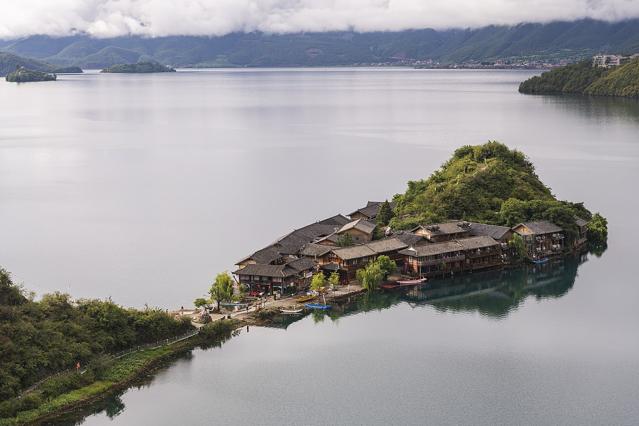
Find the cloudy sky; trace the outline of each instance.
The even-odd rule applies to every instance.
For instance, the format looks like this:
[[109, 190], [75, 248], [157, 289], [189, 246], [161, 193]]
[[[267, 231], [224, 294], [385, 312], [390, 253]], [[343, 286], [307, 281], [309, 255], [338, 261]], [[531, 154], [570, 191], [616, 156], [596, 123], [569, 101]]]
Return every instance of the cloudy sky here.
[[639, 0], [0, 0], [0, 38], [11, 38], [34, 34], [64, 35], [83, 31], [97, 37], [107, 37], [130, 34], [153, 36], [176, 35], [222, 35], [233, 31], [297, 32], [353, 29], [357, 31], [392, 30], [419, 28], [477, 27], [489, 24], [514, 24], [522, 22], [546, 22], [554, 20], [572, 20], [586, 17], [611, 21], [639, 17]]

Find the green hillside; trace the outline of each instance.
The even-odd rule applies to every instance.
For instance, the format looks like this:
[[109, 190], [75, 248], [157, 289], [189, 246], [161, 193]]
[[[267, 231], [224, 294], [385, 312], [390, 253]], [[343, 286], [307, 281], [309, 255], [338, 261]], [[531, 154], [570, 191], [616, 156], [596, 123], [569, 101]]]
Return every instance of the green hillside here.
[[557, 200], [547, 186], [539, 179], [532, 164], [523, 153], [513, 150], [498, 142], [489, 142], [483, 145], [462, 147], [455, 151], [452, 158], [425, 180], [409, 182], [406, 192], [395, 196], [395, 217], [391, 222], [391, 227], [398, 229], [407, 229], [419, 224], [435, 223], [447, 220], [465, 220], [512, 226], [518, 223], [530, 220], [548, 220], [557, 224], [565, 229], [570, 237], [576, 236], [575, 215], [587, 220], [594, 216], [582, 204]]
[[132, 64], [120, 64], [109, 67], [102, 70], [101, 72], [106, 73], [152, 73], [175, 72], [176, 70], [156, 62], [140, 62]]
[[28, 82], [55, 81], [58, 77], [54, 74], [44, 72], [29, 70], [20, 66], [20, 68], [12, 72], [6, 76], [6, 81], [9, 82], [23, 83]]
[[639, 52], [639, 19], [611, 23], [593, 20], [500, 26], [496, 25], [473, 29], [451, 29], [443, 30], [425, 29], [391, 32], [371, 32], [363, 33], [348, 31], [285, 34], [247, 33], [235, 33], [213, 37], [185, 36], [153, 37], [120, 37], [105, 39], [94, 39], [84, 35], [61, 37], [35, 36], [0, 43], [1, 49], [17, 54], [36, 58], [58, 65], [78, 65], [84, 68], [104, 68], [116, 64], [153, 60], [177, 66], [228, 66], [245, 67], [268, 66], [325, 66], [382, 63], [400, 63], [405, 60], [414, 61], [431, 59], [445, 64], [469, 61], [489, 61], [513, 58], [532, 60], [584, 59], [602, 51]]
[[584, 93], [590, 95], [610, 96], [639, 97], [639, 58], [629, 63], [609, 71], [603, 76], [595, 81], [585, 89]]
[[520, 93], [535, 94], [554, 94], [563, 93], [605, 96], [639, 97], [639, 58], [623, 65], [609, 69], [593, 67], [590, 61], [585, 61], [580, 63], [559, 68], [546, 72], [539, 76], [533, 77], [521, 83], [519, 89]]
[[55, 69], [53, 66], [45, 62], [39, 60], [26, 58], [10, 53], [0, 52], [0, 76], [5, 76], [15, 71], [20, 67], [36, 71], [47, 72], [51, 72]]

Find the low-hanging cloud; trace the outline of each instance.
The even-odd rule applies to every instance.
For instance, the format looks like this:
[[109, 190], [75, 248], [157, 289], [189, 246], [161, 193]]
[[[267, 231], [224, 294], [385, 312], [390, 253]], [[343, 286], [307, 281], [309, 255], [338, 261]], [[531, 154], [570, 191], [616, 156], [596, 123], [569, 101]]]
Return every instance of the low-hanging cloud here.
[[543, 22], [589, 18], [612, 21], [639, 17], [639, 0], [21, 0], [3, 2], [0, 6], [0, 38], [11, 38], [37, 34], [45, 34], [58, 36], [84, 32], [95, 37], [111, 37], [125, 35], [159, 36], [176, 35], [222, 35], [234, 32], [262, 31], [269, 33], [281, 33], [307, 31], [353, 30], [363, 32], [369, 31], [426, 28], [477, 27], [493, 24], [515, 24], [523, 22]]

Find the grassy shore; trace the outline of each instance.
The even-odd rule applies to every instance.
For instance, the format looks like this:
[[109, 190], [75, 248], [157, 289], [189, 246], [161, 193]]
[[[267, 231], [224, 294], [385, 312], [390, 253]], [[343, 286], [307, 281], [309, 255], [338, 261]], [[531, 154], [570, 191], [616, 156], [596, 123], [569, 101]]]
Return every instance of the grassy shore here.
[[47, 395], [47, 391], [37, 389], [25, 397], [34, 402], [24, 405], [29, 409], [19, 411], [16, 416], [0, 419], [0, 426], [9, 426], [31, 424], [39, 424], [56, 418], [64, 414], [86, 407], [115, 392], [124, 389], [134, 381], [173, 357], [199, 346], [218, 345], [230, 337], [233, 330], [241, 325], [240, 321], [229, 320], [215, 322], [203, 328], [201, 333], [189, 339], [170, 345], [135, 352], [109, 363], [100, 374], [95, 374], [95, 380], [79, 388], [55, 395]]

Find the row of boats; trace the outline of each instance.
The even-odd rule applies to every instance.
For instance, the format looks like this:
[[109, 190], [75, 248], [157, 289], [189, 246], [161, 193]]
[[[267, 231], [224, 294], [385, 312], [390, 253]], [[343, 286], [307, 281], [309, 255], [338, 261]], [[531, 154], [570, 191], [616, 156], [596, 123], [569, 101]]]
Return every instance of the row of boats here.
[[[280, 308], [280, 313], [288, 315], [298, 315], [303, 313], [305, 309], [314, 310], [326, 311], [331, 309], [331, 305], [326, 304], [326, 301], [324, 297], [324, 303], [310, 303], [318, 296], [314, 295], [304, 295], [296, 299], [296, 302], [305, 304], [303, 308], [289, 309]], [[428, 280], [424, 277], [419, 279], [411, 280], [401, 280], [384, 283], [379, 287], [383, 290], [392, 290], [415, 287], [424, 284]]]

